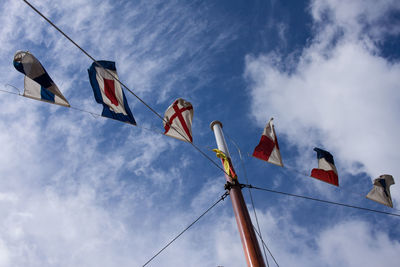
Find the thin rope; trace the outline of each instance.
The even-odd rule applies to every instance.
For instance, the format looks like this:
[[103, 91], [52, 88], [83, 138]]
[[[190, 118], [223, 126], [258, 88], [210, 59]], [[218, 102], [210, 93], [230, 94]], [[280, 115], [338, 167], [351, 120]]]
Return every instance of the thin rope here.
[[22, 95], [18, 93], [12, 92], [6, 90], [0, 89], [1, 92], [5, 92], [6, 93], [15, 95], [22, 96]]
[[279, 265], [276, 260], [272, 253], [264, 241], [261, 237], [261, 232], [260, 234], [254, 226], [253, 224], [253, 228], [257, 234], [258, 235], [259, 235], [263, 245], [263, 249], [265, 247], [268, 251], [276, 265], [279, 267]]
[[16, 87], [10, 84], [5, 84], [5, 86], [8, 86], [13, 88], [17, 90], [18, 91], [18, 95], [21, 95], [21, 93], [19, 89], [19, 88]]
[[95, 118], [98, 119], [96, 118], [101, 117], [101, 115], [100, 114], [89, 111], [82, 109], [71, 106], [70, 107], [70, 108], [81, 112], [87, 113], [91, 115]]
[[228, 190], [227, 192], [226, 192], [222, 195], [218, 201], [217, 201], [204, 212], [194, 221], [189, 225], [174, 238], [169, 242], [160, 250], [146, 262], [143, 266], [143, 267], [147, 265], [163, 251], [175, 241], [185, 232], [191, 227], [198, 221], [207, 213], [213, 208], [220, 202], [224, 200], [229, 194]]
[[[227, 134], [225, 134], [231, 142], [236, 148], [239, 154], [240, 159], [242, 167], [244, 174], [245, 180], [246, 178], [246, 183], [249, 184], [249, 179], [248, 179], [246, 170], [243, 158], [242, 157], [241, 151], [239, 147], [233, 139]], [[250, 196], [253, 212], [256, 220], [256, 224], [259, 232], [259, 237], [263, 243], [264, 243], [259, 224], [258, 217], [256, 211], [254, 202], [250, 187], [248, 190]], [[267, 265], [269, 267], [269, 264], [266, 252], [264, 247], [263, 245], [263, 250]]]
[[[70, 106], [69, 108], [83, 113], [87, 113], [91, 115], [96, 119], [100, 117], [103, 118], [112, 120], [111, 118], [105, 117], [100, 114], [89, 111], [84, 109], [78, 108], [74, 106]], [[137, 127], [141, 129], [145, 130], [158, 134], [165, 136], [165, 134], [161, 131], [157, 129], [153, 128], [148, 128], [141, 125], [134, 125]], [[30, 100], [36, 100], [28, 97], [25, 97], [24, 95], [9, 91], [0, 89], [0, 91], [6, 93], [15, 95], [23, 97]], [[50, 104], [54, 104], [56, 105], [58, 104], [48, 102], [46, 101], [39, 101], [42, 102]], [[16, 89], [19, 90], [18, 88], [12, 85], [8, 84], [7, 85]], [[68, 108], [68, 107], [62, 105], [58, 105], [61, 107]]]
[[[299, 171], [296, 169], [290, 166], [284, 165], [283, 168], [285, 168], [287, 170], [297, 174], [304, 177], [308, 178], [317, 179], [309, 175]], [[365, 199], [366, 194], [362, 195], [353, 191], [348, 190], [342, 187], [336, 187], [335, 185], [335, 190], [340, 192], [344, 192], [350, 194], [360, 197], [364, 199]], [[392, 208], [392, 209], [400, 212], [400, 210], [395, 208]], [[248, 153], [246, 154], [250, 157], [253, 157]]]
[[153, 113], [164, 122], [167, 124], [186, 140], [189, 143], [200, 153], [213, 164], [219, 169], [227, 175], [230, 175], [211, 158], [192, 142], [189, 140], [173, 126], [168, 123], [162, 116], [143, 100], [130, 89], [109, 71], [102, 66], [85, 50], [74, 41], [65, 33], [50, 20], [31, 4], [26, 0], [22, 0], [38, 14], [66, 38], [80, 50], [88, 57], [99, 67], [106, 71], [110, 75], [118, 82], [129, 92], [135, 97]]
[[398, 214], [387, 212], [371, 209], [352, 205], [336, 202], [325, 200], [299, 195], [283, 192], [265, 188], [258, 187], [250, 185], [242, 185], [245, 187], [249, 187], [255, 189], [274, 193], [281, 194], [289, 196], [301, 198], [329, 204], [337, 205], [366, 211], [378, 213], [388, 215], [399, 217], [400, 217], [400, 214]]

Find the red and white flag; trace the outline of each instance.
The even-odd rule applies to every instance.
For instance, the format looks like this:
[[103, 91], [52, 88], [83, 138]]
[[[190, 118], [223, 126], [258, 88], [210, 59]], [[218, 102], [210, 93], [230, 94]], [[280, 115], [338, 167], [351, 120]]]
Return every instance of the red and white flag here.
[[318, 164], [318, 168], [316, 168], [312, 169], [311, 173], [311, 177], [318, 179], [336, 186], [339, 186], [338, 174], [334, 161], [332, 154], [330, 152], [323, 150], [319, 148], [313, 148], [315, 149], [313, 150], [317, 152]]
[[164, 134], [171, 137], [176, 138], [183, 141], [191, 142], [193, 141], [191, 128], [193, 116], [193, 107], [191, 103], [181, 98], [176, 99], [171, 106], [169, 106], [165, 113], [163, 122], [165, 131]]
[[272, 117], [267, 124], [264, 130], [259, 143], [256, 147], [253, 153], [253, 157], [255, 157], [273, 164], [283, 167], [283, 165], [281, 157], [278, 143], [274, 128], [273, 121]]

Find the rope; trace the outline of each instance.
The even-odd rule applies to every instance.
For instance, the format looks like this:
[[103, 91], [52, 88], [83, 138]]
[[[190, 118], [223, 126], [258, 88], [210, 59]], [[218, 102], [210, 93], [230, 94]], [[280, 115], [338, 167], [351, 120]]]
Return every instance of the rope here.
[[5, 84], [5, 86], [8, 86], [13, 88], [18, 91], [18, 95], [21, 95], [20, 90], [16, 87], [10, 84]]
[[260, 234], [254, 226], [253, 224], [253, 228], [257, 234], [260, 238], [262, 242], [263, 246], [263, 248], [265, 247], [268, 251], [275, 263], [278, 267], [279, 267], [279, 265], [274, 257], [268, 247], [264, 241], [261, 237], [261, 232]]
[[224, 200], [229, 194], [228, 190], [227, 192], [226, 192], [222, 195], [218, 201], [217, 201], [204, 212], [194, 221], [189, 225], [175, 237], [169, 242], [160, 250], [153, 256], [144, 264], [143, 263], [143, 267], [147, 265], [163, 251], [175, 241], [185, 232], [191, 227], [198, 221], [207, 213], [213, 208], [220, 202]]
[[[78, 108], [74, 106], [71, 106], [68, 108], [76, 110], [80, 112], [87, 113], [91, 115], [96, 119], [100, 117], [111, 120], [111, 118], [102, 116], [101, 114], [95, 113], [84, 109]], [[165, 136], [163, 132], [159, 130], [154, 128], [150, 128], [144, 127], [140, 125], [135, 125], [136, 127], [158, 134]], [[35, 100], [34, 99], [27, 97], [21, 94], [12, 92], [5, 90], [0, 89], [0, 91], [6, 93], [15, 95], [20, 96], [31, 100]], [[7, 85], [16, 89], [19, 90], [18, 88], [12, 85], [8, 84]], [[67, 108], [67, 107], [60, 105], [58, 106], [62, 107]], [[43, 102], [45, 101], [41, 101], [39, 102]], [[44, 103], [48, 103], [50, 102], [46, 102]], [[53, 104], [55, 103], [51, 103], [49, 104]]]
[[[285, 165], [284, 164], [283, 168], [287, 169], [287, 170], [295, 173], [301, 176], [309, 178], [315, 179], [317, 178], [312, 177], [309, 175], [299, 171], [296, 169], [292, 167]], [[335, 185], [335, 189], [338, 191], [341, 191], [346, 193], [351, 194], [355, 196], [361, 197], [364, 199], [365, 199], [365, 195], [362, 195], [352, 191], [346, 189], [342, 187], [336, 187]], [[395, 208], [392, 208], [392, 209], [400, 212], [400, 210]], [[248, 153], [246, 154], [250, 157], [253, 157]]]
[[[249, 180], [248, 179], [246, 170], [244, 162], [242, 156], [241, 151], [239, 147], [233, 139], [227, 134], [225, 134], [232, 143], [236, 148], [238, 151], [240, 159], [244, 174], [245, 180], [246, 178], [246, 183], [249, 184]], [[260, 228], [258, 219], [257, 215], [253, 198], [250, 187], [248, 190], [250, 197], [253, 211], [256, 221], [257, 228], [259, 233], [259, 237], [263, 243], [264, 243]], [[269, 267], [269, 264], [266, 252], [264, 247], [263, 245], [263, 250], [267, 265]]]
[[336, 202], [325, 200], [299, 195], [283, 192], [265, 188], [262, 188], [250, 185], [242, 185], [242, 186], [251, 188], [264, 191], [280, 194], [295, 197], [311, 200], [324, 203], [336, 205], [341, 206], [372, 212], [388, 215], [399, 217], [400, 217], [400, 214], [398, 214], [387, 212], [371, 209], [352, 205]]
[[18, 93], [12, 92], [6, 90], [0, 89], [1, 92], [5, 92], [6, 93], [15, 95], [22, 96], [22, 95]]
[[21, 0], [24, 2], [39, 15], [44, 19], [59, 32], [73, 44], [80, 50], [88, 57], [99, 67], [103, 69], [110, 75], [118, 82], [129, 92], [135, 97], [153, 113], [165, 123], [167, 124], [186, 140], [189, 143], [201, 154], [207, 159], [215, 166], [227, 175], [230, 175], [212, 159], [206, 154], [198, 147], [194, 143], [189, 140], [174, 127], [167, 122], [164, 118], [149, 105], [137, 95], [123, 83], [108, 70], [103, 68], [91, 55], [74, 41], [65, 33], [58, 27], [49, 19], [44, 15], [30, 3], [26, 0]]

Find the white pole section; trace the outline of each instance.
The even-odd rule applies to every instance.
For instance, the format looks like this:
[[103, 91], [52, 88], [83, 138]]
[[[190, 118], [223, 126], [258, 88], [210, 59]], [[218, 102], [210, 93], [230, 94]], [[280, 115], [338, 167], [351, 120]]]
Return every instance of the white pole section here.
[[[253, 227], [242, 193], [240, 185], [238, 180], [233, 181], [231, 177], [226, 174], [225, 175], [227, 182], [231, 183], [229, 191], [236, 220], [238, 227], [239, 234], [241, 239], [247, 264], [250, 267], [265, 267], [264, 259], [263, 259], [259, 245]], [[218, 149], [225, 153], [230, 159], [230, 155], [226, 144], [222, 130], [222, 123], [218, 121], [214, 121], [209, 125], [214, 132]]]

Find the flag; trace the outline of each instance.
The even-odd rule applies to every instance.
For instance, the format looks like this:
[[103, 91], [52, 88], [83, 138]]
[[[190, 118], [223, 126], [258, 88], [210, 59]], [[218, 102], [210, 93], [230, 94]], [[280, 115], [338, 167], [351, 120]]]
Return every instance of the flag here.
[[315, 149], [313, 150], [317, 152], [318, 164], [318, 168], [316, 168], [312, 169], [311, 176], [315, 178], [331, 184], [334, 185], [339, 186], [338, 177], [337, 171], [335, 166], [333, 156], [328, 152], [324, 150], [317, 148], [313, 148]]
[[71, 106], [69, 104], [58, 88], [39, 61], [28, 51], [17, 51], [14, 56], [13, 64], [16, 69], [21, 73], [25, 74], [24, 81], [24, 91], [23, 96], [37, 100], [43, 101], [64, 106], [69, 107]]
[[394, 180], [392, 176], [390, 175], [384, 174], [386, 175], [382, 175], [374, 180], [373, 187], [371, 191], [367, 194], [366, 198], [387, 206], [393, 208], [393, 205], [390, 192], [390, 186], [394, 184]]
[[165, 131], [164, 134], [171, 137], [184, 141], [192, 142], [193, 141], [191, 128], [193, 116], [193, 107], [191, 103], [181, 98], [179, 98], [174, 101], [172, 105], [169, 106], [165, 112], [163, 122]]
[[278, 143], [274, 128], [273, 122], [273, 118], [271, 118], [264, 129], [261, 139], [259, 143], [254, 150], [253, 156], [260, 159], [279, 166], [283, 166]]
[[90, 83], [91, 84], [96, 102], [103, 105], [102, 116], [117, 120], [135, 125], [137, 125], [128, 105], [127, 100], [119, 82], [117, 81], [118, 77], [115, 65], [115, 62], [107, 61], [96, 61], [101, 66], [98, 66], [95, 61], [88, 70]]
[[214, 152], [216, 152], [216, 156], [221, 159], [222, 163], [224, 167], [225, 173], [233, 179], [237, 179], [237, 176], [233, 167], [232, 163], [230, 159], [225, 153], [218, 149], [213, 149]]

